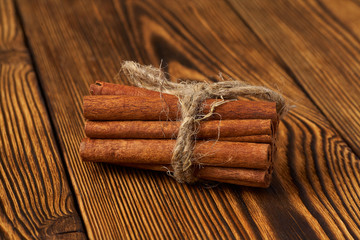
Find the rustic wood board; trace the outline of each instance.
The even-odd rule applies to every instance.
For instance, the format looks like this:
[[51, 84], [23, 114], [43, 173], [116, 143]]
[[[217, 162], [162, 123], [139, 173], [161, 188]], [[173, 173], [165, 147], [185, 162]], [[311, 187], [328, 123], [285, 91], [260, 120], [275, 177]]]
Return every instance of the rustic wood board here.
[[15, 13], [13, 2], [5, 0], [0, 0], [0, 239], [82, 239], [86, 238], [80, 218], [75, 208], [74, 200], [55, 141], [46, 109], [33, 68], [31, 60], [23, 38], [23, 34]]
[[354, 36], [352, 37], [359, 40], [360, 36], [360, 2], [356, 0], [345, 0], [341, 1], [333, 0], [323, 0], [321, 1], [317, 1], [318, 7], [325, 11], [329, 18], [333, 18], [333, 22], [334, 21], [349, 34]]
[[[323, 106], [321, 101], [314, 101], [298, 78], [293, 77], [291, 65], [285, 65], [276, 48], [269, 48], [251, 30], [233, 5], [218, 1], [198, 1], [191, 3], [180, 1], [66, 1], [16, 0], [36, 63], [55, 126], [88, 235], [91, 239], [106, 238], [185, 238], [189, 239], [208, 238], [262, 238], [282, 239], [297, 238], [301, 239], [328, 238], [335, 239], [360, 237], [359, 198], [359, 160], [320, 110]], [[125, 168], [104, 164], [82, 163], [78, 154], [78, 145], [83, 136], [82, 97], [87, 94], [89, 84], [97, 80], [126, 83], [126, 79], [113, 80], [122, 60], [133, 60], [158, 66], [163, 59], [165, 69], [175, 78], [184, 78], [216, 80], [219, 71], [231, 76], [273, 88], [278, 88], [298, 106], [284, 119], [279, 129], [280, 154], [275, 166], [274, 180], [270, 189], [255, 189], [223, 184], [217, 187], [191, 186], [178, 184], [164, 174]]]
[[[351, 30], [358, 30], [350, 24], [350, 30], [334, 15], [326, 8], [326, 1], [290, 1], [283, 0], [274, 4], [270, 1], [231, 1], [231, 4], [247, 23], [257, 36], [276, 53], [293, 77], [306, 92], [310, 99], [314, 102], [356, 154], [360, 155], [360, 63], [360, 40]], [[356, 15], [347, 9], [357, 9], [348, 3], [337, 8], [346, 10], [352, 16]], [[342, 18], [346, 23], [352, 23], [348, 19]], [[329, 7], [334, 7], [330, 0]]]

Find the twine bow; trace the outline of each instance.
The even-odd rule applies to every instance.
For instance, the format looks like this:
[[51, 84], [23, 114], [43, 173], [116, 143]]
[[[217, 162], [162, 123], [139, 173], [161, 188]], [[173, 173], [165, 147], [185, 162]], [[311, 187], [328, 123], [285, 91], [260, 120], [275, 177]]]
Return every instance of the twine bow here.
[[[187, 82], [177, 83], [168, 81], [163, 71], [150, 65], [144, 66], [132, 61], [123, 61], [121, 71], [127, 76], [129, 81], [134, 85], [151, 90], [176, 95], [179, 99], [179, 104], [181, 108], [181, 122], [177, 138], [172, 157], [173, 177], [179, 182], [194, 183], [197, 179], [194, 173], [195, 169], [192, 167], [194, 160], [193, 152], [195, 145], [195, 138], [199, 126], [199, 122], [211, 116], [216, 107], [229, 101], [235, 100], [239, 97], [255, 97], [264, 100], [276, 102], [277, 110], [281, 118], [289, 109], [282, 95], [266, 87], [250, 85], [240, 81], [225, 81], [213, 83], [200, 82], [192, 83]], [[209, 98], [221, 99], [212, 103], [211, 110], [207, 115], [202, 115], [202, 103]]]

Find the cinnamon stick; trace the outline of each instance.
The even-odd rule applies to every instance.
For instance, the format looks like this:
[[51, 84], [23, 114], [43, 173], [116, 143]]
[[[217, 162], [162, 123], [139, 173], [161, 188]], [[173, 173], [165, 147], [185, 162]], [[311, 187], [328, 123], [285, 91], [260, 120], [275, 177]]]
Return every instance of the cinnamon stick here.
[[[199, 179], [228, 183], [245, 186], [258, 187], [267, 188], [270, 184], [272, 176], [272, 164], [268, 169], [262, 170], [256, 169], [238, 168], [234, 168], [216, 167], [208, 166], [202, 167], [198, 169], [196, 174]], [[165, 165], [143, 164], [139, 165], [133, 164], [120, 164], [123, 166], [144, 169], [157, 171], [161, 171], [165, 172], [169, 170], [172, 171], [172, 167], [169, 165]]]
[[[120, 95], [96, 95], [92, 96], [85, 96], [83, 104], [84, 117], [89, 120], [157, 120], [177, 120], [180, 116], [180, 110], [178, 107], [178, 99], [174, 96], [169, 97], [165, 96], [156, 98]], [[215, 108], [213, 115], [206, 120], [217, 119], [227, 120], [232, 119], [271, 119], [275, 127], [278, 119], [275, 102], [251, 101], [241, 101], [239, 100], [225, 103]], [[206, 114], [210, 112], [211, 108], [211, 104], [219, 100], [209, 99], [204, 102], [203, 113]]]
[[[116, 163], [119, 164], [152, 164], [156, 165], [171, 164], [172, 151], [175, 144], [175, 140], [145, 140], [139, 139], [135, 140], [131, 139], [94, 139], [84, 138], [80, 145], [80, 155], [83, 161]], [[271, 165], [272, 149], [271, 144], [265, 144], [238, 142], [227, 142], [219, 141], [215, 142], [197, 141], [194, 151], [194, 156], [198, 157], [197, 164], [226, 167], [237, 167], [259, 169], [266, 169]]]
[[[178, 121], [87, 121], [85, 124], [85, 133], [87, 137], [94, 138], [111, 138], [116, 139], [120, 138], [127, 139], [167, 139], [176, 138], [180, 124]], [[252, 138], [251, 137], [242, 139], [244, 136], [248, 137], [252, 135], [259, 136], [267, 136], [255, 139], [267, 140], [265, 142], [271, 142], [272, 128], [272, 124], [270, 119], [246, 119], [244, 120], [225, 120], [219, 121], [215, 120], [209, 121], [201, 121], [197, 136], [198, 139], [226, 139], [229, 141], [246, 141]]]
[[265, 170], [234, 168], [207, 167], [200, 169], [197, 176], [201, 179], [233, 184], [247, 186], [267, 188], [270, 185], [272, 176], [272, 166]]
[[126, 95], [133, 96], [146, 97], [157, 98], [161, 96], [161, 95], [169, 97], [175, 97], [172, 95], [168, 94], [137, 87], [124, 85], [122, 84], [116, 84], [98, 81], [96, 81], [96, 83], [90, 85], [90, 94], [93, 95]]

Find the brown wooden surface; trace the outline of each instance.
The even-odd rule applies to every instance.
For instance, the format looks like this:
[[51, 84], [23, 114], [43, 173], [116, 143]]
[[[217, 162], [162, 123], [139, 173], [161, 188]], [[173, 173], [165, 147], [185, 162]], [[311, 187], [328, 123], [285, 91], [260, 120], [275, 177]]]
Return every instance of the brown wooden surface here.
[[[184, 238], [188, 239], [219, 238], [324, 239], [360, 239], [360, 191], [359, 137], [359, 25], [358, 1], [346, 0], [343, 6], [334, 1], [204, 1], [109, 1], [91, 0], [67, 1], [15, 0], [39, 77], [38, 81], [41, 85], [59, 143], [88, 237], [92, 239], [137, 238]], [[255, 189], [224, 184], [214, 187], [180, 185], [164, 174], [140, 170], [128, 169], [106, 164], [82, 163], [77, 149], [83, 136], [82, 97], [88, 93], [88, 86], [96, 80], [127, 83], [126, 79], [113, 80], [122, 60], [133, 60], [157, 66], [163, 61], [163, 65], [172, 77], [216, 81], [218, 72], [253, 83], [280, 90], [297, 106], [279, 125], [279, 157], [275, 163], [273, 183], [269, 189]], [[1, 224], [1, 233], [9, 233], [24, 226], [9, 217], [8, 224]], [[14, 111], [11, 119], [0, 122], [10, 130], [22, 127], [12, 124], [23, 115]], [[15, 91], [1, 87], [2, 99], [5, 92], [9, 98], [16, 96]], [[1, 59], [17, 60], [17, 56], [6, 52]], [[28, 138], [22, 133], [15, 140], [21, 142]], [[2, 19], [15, 18], [14, 13], [8, 13]], [[10, 175], [4, 175], [3, 182], [12, 181]], [[45, 110], [37, 116], [47, 118]], [[48, 142], [42, 135], [38, 141]], [[29, 145], [38, 139], [28, 139]], [[18, 212], [27, 208], [17, 206]], [[36, 209], [48, 205], [40, 203]], [[24, 87], [25, 92], [34, 88]]]
[[[355, 36], [351, 30], [344, 28], [342, 22], [325, 9], [326, 1], [292, 1], [282, 0], [274, 4], [270, 1], [255, 0], [257, 1], [232, 1], [231, 4], [265, 45], [273, 49], [288, 72], [306, 92], [308, 96], [318, 107], [347, 142], [354, 152], [360, 155], [360, 93], [360, 49], [359, 38]], [[345, 9], [350, 7], [345, 5]]]
[[0, 239], [82, 239], [86, 237], [81, 221], [74, 204], [74, 196], [71, 191], [55, 141], [46, 109], [33, 68], [31, 60], [24, 42], [22, 30], [16, 17], [12, 1], [0, 0], [0, 146]]

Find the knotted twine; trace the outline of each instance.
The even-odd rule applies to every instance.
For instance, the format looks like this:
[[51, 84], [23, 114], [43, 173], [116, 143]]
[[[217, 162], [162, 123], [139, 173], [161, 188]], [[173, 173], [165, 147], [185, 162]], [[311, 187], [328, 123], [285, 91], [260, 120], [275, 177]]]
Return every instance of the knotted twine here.
[[[224, 81], [212, 83], [200, 82], [184, 82], [176, 83], [168, 81], [163, 71], [150, 65], [146, 66], [140, 64], [132, 61], [124, 61], [121, 66], [121, 70], [127, 77], [131, 84], [144, 88], [162, 93], [172, 94], [178, 97], [181, 111], [181, 121], [172, 157], [173, 176], [179, 183], [192, 183], [197, 181], [193, 164], [196, 161], [193, 153], [195, 147], [196, 135], [198, 131], [200, 121], [210, 117], [213, 113], [216, 107], [229, 101], [237, 100], [237, 97], [255, 97], [263, 100], [276, 102], [276, 106], [280, 119], [288, 110], [288, 106], [281, 94], [262, 86], [253, 86], [241, 81]], [[205, 115], [202, 114], [203, 102], [210, 98], [221, 99], [212, 103], [210, 112]]]

